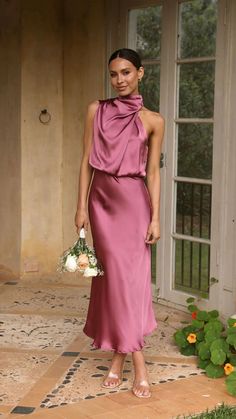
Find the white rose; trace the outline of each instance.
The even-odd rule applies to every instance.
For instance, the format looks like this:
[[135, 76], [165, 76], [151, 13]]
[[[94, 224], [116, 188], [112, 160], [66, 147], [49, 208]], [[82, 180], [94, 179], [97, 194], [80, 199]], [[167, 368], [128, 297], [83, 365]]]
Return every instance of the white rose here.
[[65, 263], [65, 267], [67, 271], [71, 272], [75, 272], [77, 269], [77, 257], [74, 255], [68, 255]]
[[92, 277], [97, 276], [98, 272], [96, 268], [86, 268], [83, 275], [86, 277], [90, 277], [90, 276]]

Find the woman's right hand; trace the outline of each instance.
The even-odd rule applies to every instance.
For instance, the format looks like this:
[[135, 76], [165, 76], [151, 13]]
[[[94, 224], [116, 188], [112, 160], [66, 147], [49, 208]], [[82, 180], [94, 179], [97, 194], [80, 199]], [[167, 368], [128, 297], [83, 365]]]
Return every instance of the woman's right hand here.
[[88, 215], [86, 210], [77, 210], [77, 211], [75, 215], [75, 225], [77, 229], [77, 233], [80, 234], [80, 229], [84, 227], [86, 231], [88, 230], [89, 220]]

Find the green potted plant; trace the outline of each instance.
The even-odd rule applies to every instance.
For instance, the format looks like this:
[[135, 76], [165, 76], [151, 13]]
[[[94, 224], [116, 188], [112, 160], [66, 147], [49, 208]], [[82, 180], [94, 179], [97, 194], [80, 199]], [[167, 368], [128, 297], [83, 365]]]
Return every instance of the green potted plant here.
[[190, 297], [186, 301], [188, 305], [188, 309], [191, 314], [191, 322], [175, 332], [174, 337], [175, 342], [180, 350], [181, 354], [188, 356], [194, 355], [198, 357], [198, 367], [205, 370], [207, 376], [211, 378], [217, 378], [226, 376], [226, 386], [228, 391], [231, 395], [236, 396], [236, 319], [229, 317], [226, 327], [219, 318], [219, 312], [216, 310], [207, 311], [199, 309], [195, 302], [195, 298]]

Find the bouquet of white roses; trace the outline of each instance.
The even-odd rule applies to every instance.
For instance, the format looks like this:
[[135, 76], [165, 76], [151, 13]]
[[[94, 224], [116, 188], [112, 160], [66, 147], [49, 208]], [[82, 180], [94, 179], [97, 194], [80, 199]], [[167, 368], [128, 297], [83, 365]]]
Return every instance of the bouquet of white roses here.
[[61, 272], [74, 272], [78, 271], [82, 273], [86, 277], [102, 276], [104, 273], [101, 266], [97, 259], [94, 248], [93, 248], [86, 243], [85, 236], [85, 231], [83, 227], [80, 231], [79, 239], [75, 242], [73, 246], [66, 250], [60, 258], [59, 263], [58, 270]]

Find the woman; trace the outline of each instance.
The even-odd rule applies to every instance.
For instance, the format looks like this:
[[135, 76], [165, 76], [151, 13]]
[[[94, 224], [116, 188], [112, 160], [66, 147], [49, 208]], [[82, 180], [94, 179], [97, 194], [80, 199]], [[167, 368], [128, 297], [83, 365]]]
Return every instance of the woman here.
[[[159, 212], [160, 190], [160, 181], [159, 164], [164, 128], [164, 121], [161, 115], [145, 108], [138, 90], [138, 85], [145, 73], [139, 56], [135, 51], [124, 48], [114, 52], [109, 59], [109, 69], [111, 84], [118, 96], [111, 99], [96, 101], [89, 105], [85, 124], [84, 139], [84, 150], [80, 170], [78, 203], [75, 221], [78, 233], [83, 226], [87, 229], [90, 222], [94, 245], [98, 257], [104, 269], [104, 276], [92, 279], [91, 295], [86, 324], [83, 332], [92, 338], [94, 347], [114, 351], [110, 370], [103, 382], [103, 387], [112, 388], [119, 386], [122, 382], [122, 370], [126, 354], [131, 351], [135, 374], [133, 393], [138, 397], [151, 397], [144, 357], [142, 351], [144, 344], [144, 336], [149, 334], [157, 327], [152, 307], [150, 260], [150, 246], [160, 238]], [[88, 198], [89, 218], [86, 208]], [[143, 181], [146, 175], [147, 187]]]

